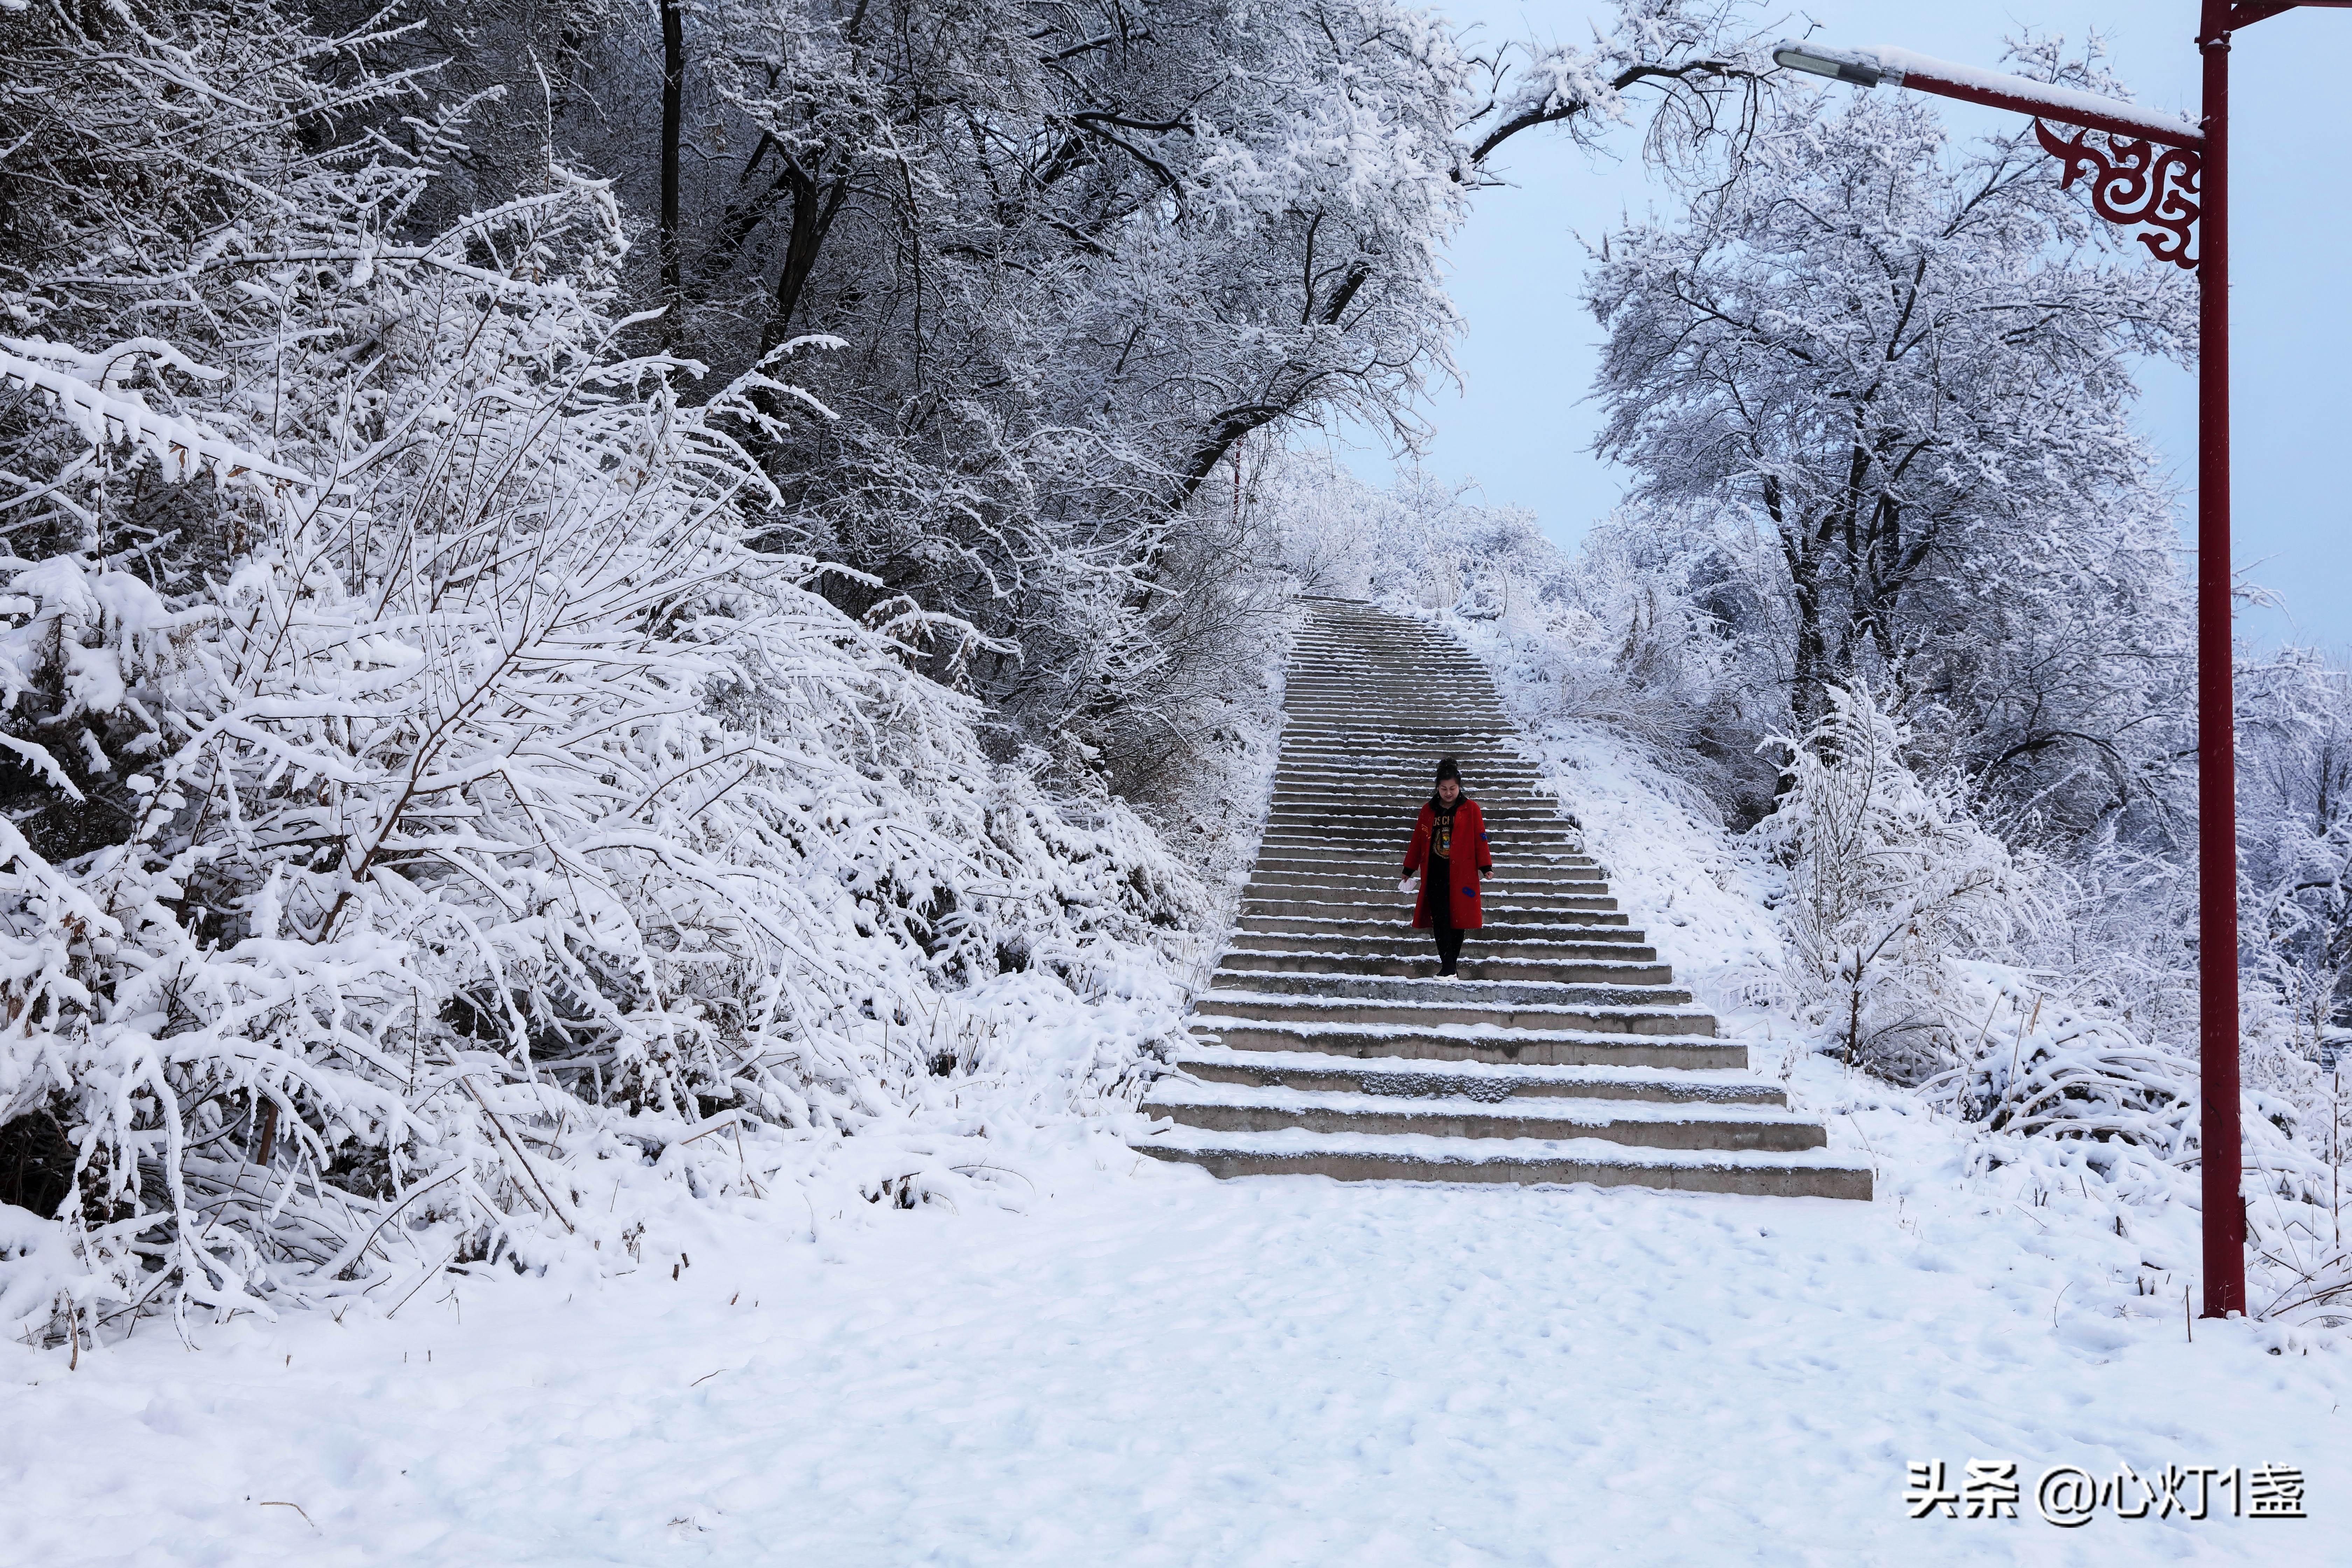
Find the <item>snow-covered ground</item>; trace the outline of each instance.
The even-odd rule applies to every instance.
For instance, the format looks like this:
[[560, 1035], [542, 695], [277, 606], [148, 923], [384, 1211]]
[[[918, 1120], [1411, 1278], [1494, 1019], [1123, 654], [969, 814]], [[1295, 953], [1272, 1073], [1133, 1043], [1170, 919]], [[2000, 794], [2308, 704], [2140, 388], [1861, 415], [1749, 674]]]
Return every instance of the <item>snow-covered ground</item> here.
[[[0, 1563], [2339, 1563], [2352, 1466], [2352, 1345], [2335, 1329], [2187, 1321], [2198, 1216], [2171, 1193], [2082, 1165], [2077, 1146], [1995, 1137], [1838, 1064], [1741, 993], [1778, 955], [1759, 866], [1633, 752], [1592, 732], [1539, 726], [1529, 742], [1582, 820], [1633, 913], [1802, 1110], [1877, 1170], [1874, 1203], [1261, 1178], [1227, 1184], [1132, 1153], [1133, 1119], [1090, 1092], [1173, 1019], [1166, 978], [1139, 975], [1083, 1009], [1033, 977], [1009, 977], [985, 998], [986, 1037], [943, 1114], [824, 1153], [823, 1173], [761, 1199], [697, 1197], [651, 1166], [628, 1191], [637, 1257], [575, 1244], [542, 1278], [488, 1271], [429, 1280], [404, 1300], [192, 1327], [193, 1354], [159, 1321], [95, 1352], [0, 1347]], [[2057, 1465], [2105, 1478], [2273, 1465], [2302, 1472], [2308, 1519], [2166, 1517], [2119, 1518], [2111, 1501], [2078, 1530], [2039, 1518], [2033, 1482]], [[1910, 1518], [1911, 1464], [1941, 1462], [1952, 1489], [1979, 1460], [2015, 1462], [2020, 1518]], [[879, 1176], [932, 1171], [913, 1210], [860, 1200]]]
[[[1958, 1133], [1867, 1109], [1838, 1123], [1841, 1140], [1888, 1154], [1874, 1205], [1595, 1191], [1444, 1188], [1276, 1177], [1230, 1183], [1136, 1158], [1102, 1130], [1034, 1152], [1026, 1212], [870, 1209], [800, 1226], [681, 1204], [633, 1272], [594, 1288], [553, 1278], [436, 1283], [390, 1319], [308, 1314], [197, 1330], [198, 1354], [155, 1331], [82, 1359], [11, 1348], [1, 1363], [0, 1494], [10, 1500], [0, 1561], [37, 1563], [1503, 1563], [2341, 1562], [2352, 1459], [2352, 1362], [2257, 1325], [2201, 1323], [2189, 1344], [2178, 1297], [2086, 1296], [2029, 1196], [1989, 1215], [1959, 1179]], [[2064, 1531], [2034, 1516], [2031, 1479], [2061, 1463], [2098, 1474], [2273, 1462], [2303, 1468], [2309, 1520], [2100, 1518]], [[1908, 1519], [1906, 1464], [2013, 1458], [2029, 1482], [2021, 1520]]]

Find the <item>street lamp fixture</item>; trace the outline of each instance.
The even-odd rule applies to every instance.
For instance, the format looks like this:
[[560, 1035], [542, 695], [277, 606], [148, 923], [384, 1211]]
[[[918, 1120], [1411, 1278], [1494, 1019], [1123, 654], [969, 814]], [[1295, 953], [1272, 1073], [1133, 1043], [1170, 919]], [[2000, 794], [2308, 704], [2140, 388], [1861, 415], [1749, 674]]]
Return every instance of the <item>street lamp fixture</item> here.
[[1903, 85], [1903, 72], [1881, 65], [1874, 51], [1864, 52], [1835, 50], [1807, 44], [1784, 41], [1774, 47], [1773, 59], [1782, 68], [1811, 73], [1867, 88]]
[[[2138, 236], [2156, 258], [2197, 272], [2199, 283], [2199, 472], [2197, 514], [2196, 644], [2199, 731], [2199, 826], [2200, 1111], [2205, 1316], [2222, 1317], [2246, 1310], [2240, 1070], [2239, 962], [2231, 576], [2227, 238], [2228, 63], [2232, 30], [2303, 5], [2345, 9], [2352, 0], [2201, 0], [2202, 119], [2199, 125], [2140, 105], [1885, 47], [1851, 52], [1793, 40], [1775, 47], [1780, 66], [1864, 87], [1897, 86], [2031, 115], [2041, 144], [2063, 163], [2063, 187], [2087, 174], [2094, 209], [2112, 223], [2149, 230]], [[2052, 122], [2081, 128], [2069, 139], [2051, 130]]]

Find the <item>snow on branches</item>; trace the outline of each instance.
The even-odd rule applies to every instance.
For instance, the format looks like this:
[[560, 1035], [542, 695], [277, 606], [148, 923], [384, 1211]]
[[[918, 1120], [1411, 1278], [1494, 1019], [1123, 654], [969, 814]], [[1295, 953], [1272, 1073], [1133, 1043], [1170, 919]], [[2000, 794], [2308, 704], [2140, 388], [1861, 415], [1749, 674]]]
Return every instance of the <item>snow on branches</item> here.
[[1758, 833], [1789, 868], [1784, 913], [1793, 953], [1794, 1000], [1828, 1026], [1849, 1063], [1865, 1063], [1889, 1078], [1915, 1081], [1949, 1058], [1956, 1026], [1945, 1003], [1952, 961], [1998, 952], [2048, 920], [2034, 861], [2013, 853], [1969, 819], [1951, 786], [1923, 783], [1903, 760], [1912, 736], [1866, 689], [1831, 687], [1826, 714], [1804, 736], [1767, 742], [1784, 753], [1788, 793]]
[[1161, 946], [1201, 894], [1124, 805], [1052, 796], [1029, 763], [989, 759], [975, 703], [918, 673], [940, 619], [900, 605], [861, 624], [814, 592], [825, 563], [764, 547], [774, 492], [744, 446], [794, 407], [780, 350], [714, 395], [681, 397], [699, 366], [632, 350], [612, 283], [626, 241], [607, 185], [552, 169], [541, 190], [396, 246], [383, 223], [435, 174], [433, 160], [299, 155], [286, 164], [163, 274], [81, 275], [56, 319], [103, 326], [170, 295], [201, 300], [201, 349], [103, 335], [104, 349], [11, 340], [0, 364], [21, 395], [0, 410], [0, 504], [16, 521], [5, 574], [0, 855], [0, 1128], [20, 1209], [0, 1208], [0, 1331], [87, 1332], [141, 1312], [352, 1297], [470, 1259], [543, 1267], [576, 1234], [615, 1262], [630, 1214], [587, 1204], [585, 1187], [649, 1171], [709, 1195], [808, 1181], [818, 1150], [879, 1132], [867, 1177], [904, 1203], [968, 1183], [935, 1148], [967, 1131], [944, 1086], [975, 1070], [1022, 1079], [1014, 1101], [1048, 1114], [1117, 1080], [1140, 1037], [1024, 1062], [989, 1017], [1046, 1017], [1107, 988], [1150, 995]]
[[1600, 377], [1602, 451], [1633, 468], [1637, 510], [1749, 582], [1727, 600], [1737, 631], [1761, 641], [1797, 725], [1822, 716], [1826, 685], [1871, 685], [1948, 711], [1921, 738], [1975, 781], [1989, 813], [2015, 815], [2022, 830], [2089, 831], [2101, 817], [2154, 813], [2176, 748], [2170, 718], [2185, 671], [2187, 616], [2168, 496], [2151, 453], [2131, 426], [2133, 355], [2185, 353], [2193, 300], [2179, 277], [2115, 256], [2113, 235], [2057, 184], [2057, 169], [2022, 133], [1953, 151], [1931, 109], [1913, 100], [1790, 96], [1764, 117], [1736, 171], [1698, 183], [1679, 222], [1637, 222], [1609, 237], [1591, 270], [1586, 300], [1610, 334]]

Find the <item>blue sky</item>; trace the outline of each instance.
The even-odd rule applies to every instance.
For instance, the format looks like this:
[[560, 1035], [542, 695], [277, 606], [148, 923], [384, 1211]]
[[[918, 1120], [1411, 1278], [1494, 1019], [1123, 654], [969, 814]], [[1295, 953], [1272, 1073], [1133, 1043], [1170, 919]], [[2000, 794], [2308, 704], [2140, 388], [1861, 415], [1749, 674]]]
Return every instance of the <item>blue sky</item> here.
[[[2352, 357], [2352, 11], [2313, 10], [2282, 16], [2238, 34], [2233, 60], [2233, 308], [2236, 563], [2284, 599], [2284, 610], [2242, 612], [2242, 629], [2263, 644], [2290, 640], [2352, 651], [2352, 507], [2341, 473], [2352, 442], [2343, 386]], [[1596, 412], [1587, 403], [1598, 331], [1575, 305], [1587, 238], [1596, 238], [1627, 211], [1672, 210], [1671, 195], [1650, 182], [1627, 135], [1618, 162], [1598, 161], [1540, 132], [1517, 139], [1502, 165], [1514, 188], [1486, 192], [1454, 248], [1453, 294], [1468, 324], [1458, 355], [1465, 388], [1439, 392], [1425, 412], [1437, 430], [1424, 463], [1439, 478], [1476, 479], [1488, 500], [1528, 507], [1555, 538], [1570, 544], [1622, 494], [1622, 474], [1588, 453]], [[1786, 32], [1851, 47], [1889, 43], [1950, 59], [1997, 68], [2004, 38], [2029, 26], [2078, 39], [2095, 29], [2106, 38], [2113, 65], [2141, 100], [2196, 115], [2199, 97], [2195, 0], [1817, 0], [1789, 11]], [[2153, 364], [2143, 374], [2142, 426], [2169, 463], [2189, 517], [2196, 481], [2193, 378], [2179, 369]], [[1441, 2], [1441, 10], [1510, 35], [1581, 39], [1606, 8], [1601, 0]], [[1948, 101], [1940, 104], [1957, 134], [1990, 127], [2006, 117]], [[1350, 460], [1370, 477], [1386, 471], [1383, 454], [1361, 449]]]

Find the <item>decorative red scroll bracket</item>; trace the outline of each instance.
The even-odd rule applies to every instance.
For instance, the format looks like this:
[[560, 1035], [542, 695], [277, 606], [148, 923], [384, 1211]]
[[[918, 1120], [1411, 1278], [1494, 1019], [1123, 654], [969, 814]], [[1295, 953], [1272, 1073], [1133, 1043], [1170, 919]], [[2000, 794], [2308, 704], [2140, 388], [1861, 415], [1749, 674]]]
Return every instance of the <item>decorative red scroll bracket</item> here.
[[2034, 130], [2042, 148], [2063, 163], [2062, 189], [2088, 174], [2093, 208], [2111, 224], [2153, 230], [2137, 236], [2156, 258], [2194, 271], [2199, 264], [2189, 252], [2200, 209], [2197, 198], [2200, 163], [2199, 153], [2109, 134], [2105, 150], [2089, 142], [2086, 130], [2065, 141], [2038, 119]]

